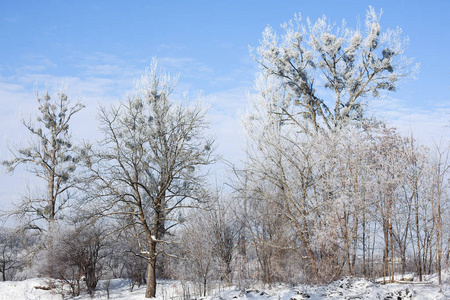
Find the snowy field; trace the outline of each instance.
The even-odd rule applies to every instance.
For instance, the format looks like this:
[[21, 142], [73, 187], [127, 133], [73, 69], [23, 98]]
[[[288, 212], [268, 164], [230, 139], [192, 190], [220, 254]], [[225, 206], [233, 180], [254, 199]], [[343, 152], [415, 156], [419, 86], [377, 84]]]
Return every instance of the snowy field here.
[[[220, 300], [232, 299], [241, 300], [270, 300], [331, 299], [390, 299], [394, 300], [409, 299], [450, 299], [450, 274], [444, 275], [444, 282], [440, 288], [437, 284], [437, 276], [426, 277], [426, 283], [411, 283], [377, 284], [364, 279], [344, 278], [327, 285], [317, 286], [311, 286], [303, 285], [295, 287], [280, 286], [269, 288], [248, 289], [242, 291], [235, 288], [214, 291], [211, 296], [204, 298], [189, 297], [191, 299]], [[67, 295], [67, 290], [56, 284], [56, 287], [50, 290], [42, 289], [48, 286], [49, 281], [45, 279], [29, 279], [24, 281], [8, 282], [0, 282], [0, 300], [22, 299], [26, 300], [49, 299], [76, 299], [80, 300], [97, 299], [108, 299], [106, 286], [108, 282], [104, 281], [99, 283], [99, 287], [92, 299], [87, 295], [72, 297]], [[145, 286], [135, 287], [131, 293], [129, 282], [124, 279], [114, 279], [109, 282], [109, 299], [144, 299]], [[180, 282], [175, 281], [160, 281], [158, 287], [158, 294], [157, 299], [166, 300], [183, 300], [183, 289]]]

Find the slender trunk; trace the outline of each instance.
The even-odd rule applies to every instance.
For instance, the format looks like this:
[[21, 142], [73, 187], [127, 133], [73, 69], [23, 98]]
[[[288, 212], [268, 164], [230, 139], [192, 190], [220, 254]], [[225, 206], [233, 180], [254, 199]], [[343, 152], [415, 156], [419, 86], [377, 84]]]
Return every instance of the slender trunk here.
[[422, 281], [422, 264], [421, 253], [420, 240], [419, 221], [419, 208], [417, 191], [415, 189], [414, 193], [415, 205], [415, 218], [417, 247], [418, 254], [417, 255], [418, 260], [417, 263], [417, 270], [419, 277], [419, 281]]
[[343, 216], [344, 224], [344, 229], [346, 254], [347, 258], [347, 263], [349, 276], [353, 275], [352, 274], [352, 270], [351, 257], [350, 249], [351, 245], [350, 246], [351, 241], [349, 236], [348, 227], [349, 217], [347, 214], [347, 212], [344, 212], [344, 218]]
[[49, 222], [51, 222], [55, 220], [56, 208], [56, 204], [55, 181], [55, 173], [57, 164], [56, 155], [57, 135], [53, 132], [52, 139], [52, 145], [51, 160], [50, 164], [49, 169], [47, 169], [49, 173], [48, 182], [48, 202], [49, 207], [45, 209], [51, 209], [48, 213]]
[[353, 271], [356, 263], [356, 258], [358, 239], [358, 229], [359, 221], [357, 217], [356, 220], [354, 227], [354, 233], [352, 238], [353, 240], [353, 247], [352, 264], [352, 269]]
[[439, 285], [442, 285], [441, 263], [442, 259], [442, 234], [441, 236], [442, 228], [442, 224], [441, 211], [440, 200], [438, 203], [438, 222], [436, 230], [437, 234], [437, 259], [438, 277]]
[[441, 168], [441, 164], [437, 164], [437, 180], [436, 189], [437, 187], [436, 200], [437, 202], [434, 215], [438, 214], [437, 215], [434, 221], [436, 224], [436, 244], [437, 258], [438, 280], [440, 286], [442, 283], [441, 265], [442, 255], [442, 227], [441, 204]]
[[207, 285], [207, 278], [206, 273], [203, 277], [203, 296], [206, 297]]
[[390, 223], [389, 226], [390, 245], [390, 282], [393, 282], [394, 280], [394, 249], [393, 232], [392, 223]]
[[377, 229], [377, 225], [378, 224], [374, 223], [374, 228], [372, 236], [371, 254], [371, 272], [374, 279], [375, 274], [374, 269], [374, 262], [375, 264], [374, 257], [375, 247], [376, 237]]
[[46, 244], [47, 250], [47, 254], [46, 252], [47, 258], [47, 276], [52, 277], [50, 278], [55, 278], [57, 277], [55, 273], [54, 263], [53, 259], [54, 247], [53, 239], [54, 235], [54, 221], [52, 218], [50, 221], [49, 219], [49, 224], [47, 240], [47, 246]]
[[363, 254], [362, 260], [363, 276], [366, 277], [367, 277], [366, 263], [366, 220], [365, 218], [366, 216], [364, 211], [362, 218], [363, 217], [362, 225], [363, 229], [362, 236], [362, 243], [363, 251], [362, 256]]
[[388, 229], [387, 220], [384, 220], [383, 223], [383, 227], [384, 239], [385, 243], [383, 257], [383, 282], [385, 282], [385, 277], [387, 277], [389, 273], [389, 261], [388, 263], [389, 257], [389, 240]]

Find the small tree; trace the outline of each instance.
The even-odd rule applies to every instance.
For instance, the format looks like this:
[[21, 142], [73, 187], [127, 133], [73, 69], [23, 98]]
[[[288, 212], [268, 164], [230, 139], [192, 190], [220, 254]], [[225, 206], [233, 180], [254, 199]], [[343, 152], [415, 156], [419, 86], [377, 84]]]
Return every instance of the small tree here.
[[0, 234], [0, 273], [2, 273], [2, 280], [5, 281], [8, 279], [13, 280], [15, 272], [22, 266], [20, 254], [21, 240], [19, 235], [11, 230], [6, 229], [2, 227]]
[[185, 223], [181, 232], [181, 242], [182, 246], [178, 254], [181, 258], [181, 278], [189, 280], [197, 284], [199, 295], [205, 297], [207, 294], [209, 282], [214, 278], [215, 273], [218, 262], [214, 249], [214, 234], [208, 218], [208, 212], [203, 210], [194, 211], [186, 223]]
[[232, 204], [231, 201], [223, 196], [217, 191], [209, 195], [209, 200], [205, 206], [197, 210], [192, 210], [185, 223], [181, 231], [181, 246], [179, 250], [179, 255], [185, 262], [181, 264], [185, 267], [183, 278], [189, 279], [198, 283], [201, 295], [206, 296], [208, 290], [207, 286], [209, 281], [214, 280], [219, 280], [227, 285], [231, 285], [233, 272], [233, 264], [236, 245], [235, 241], [237, 233], [237, 221], [234, 217]]
[[181, 221], [180, 214], [183, 208], [193, 205], [191, 200], [201, 200], [201, 185], [205, 174], [201, 174], [199, 168], [213, 162], [212, 152], [213, 148], [212, 141], [205, 139], [203, 130], [208, 126], [205, 120], [206, 109], [200, 104], [189, 106], [184, 103], [175, 104], [168, 99], [177, 81], [168, 75], [158, 74], [156, 60], [154, 60], [150, 70], [138, 81], [136, 91], [117, 107], [102, 108], [100, 112], [101, 130], [104, 134], [104, 139], [100, 142], [101, 148], [96, 150], [89, 146], [83, 152], [84, 162], [89, 172], [90, 191], [97, 191], [96, 197], [104, 204], [98, 214], [118, 216], [124, 221], [126, 227], [133, 230], [139, 245], [139, 252], [134, 254], [147, 260], [148, 268], [146, 298], [154, 297], [156, 293], [156, 281], [155, 274], [157, 257], [163, 251], [158, 247], [170, 242], [166, 233]]
[[107, 242], [105, 238], [104, 229], [99, 224], [86, 226], [79, 226], [82, 224], [75, 224], [75, 227], [67, 227], [58, 231], [54, 238], [54, 260], [57, 264], [55, 271], [57, 277], [64, 280], [71, 286], [73, 296], [78, 296], [81, 291], [81, 287], [80, 283], [84, 280], [88, 293], [93, 295], [100, 277], [102, 269], [101, 260], [108, 254], [105, 250], [107, 247]]

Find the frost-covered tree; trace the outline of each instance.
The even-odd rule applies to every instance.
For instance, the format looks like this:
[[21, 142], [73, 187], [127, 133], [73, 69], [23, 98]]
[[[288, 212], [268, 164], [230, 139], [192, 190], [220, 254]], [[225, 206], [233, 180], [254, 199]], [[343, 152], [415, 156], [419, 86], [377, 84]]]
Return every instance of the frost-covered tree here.
[[23, 230], [32, 230], [42, 238], [38, 248], [46, 250], [47, 256], [47, 265], [44, 271], [47, 276], [54, 276], [54, 266], [52, 258], [53, 247], [52, 242], [52, 233], [55, 221], [62, 216], [63, 209], [67, 207], [69, 201], [73, 196], [73, 189], [75, 185], [74, 174], [77, 164], [73, 149], [73, 144], [69, 128], [69, 124], [73, 116], [85, 106], [78, 102], [71, 106], [69, 97], [65, 94], [64, 89], [60, 89], [52, 99], [47, 91], [43, 96], [36, 93], [39, 111], [35, 122], [22, 120], [22, 123], [31, 135], [27, 146], [21, 146], [10, 150], [14, 158], [1, 162], [11, 174], [20, 165], [24, 165], [28, 171], [44, 181], [46, 188], [42, 190], [38, 188], [34, 190], [30, 189], [20, 202], [16, 204], [14, 209], [5, 214], [14, 217], [19, 221]]
[[208, 291], [208, 285], [212, 280], [218, 278], [214, 276], [216, 272], [218, 263], [214, 250], [214, 233], [211, 225], [208, 219], [208, 212], [204, 210], [195, 210], [184, 225], [180, 235], [181, 246], [179, 251], [180, 263], [178, 274], [181, 280], [188, 280], [194, 282], [197, 287], [199, 295], [205, 297]]
[[186, 279], [197, 283], [198, 287], [198, 293], [202, 296], [206, 296], [211, 287], [207, 288], [210, 281], [227, 285], [231, 285], [233, 280], [233, 270], [235, 259], [236, 239], [239, 223], [234, 214], [236, 210], [229, 198], [217, 191], [208, 195], [208, 200], [204, 206], [198, 209], [191, 210], [182, 229], [178, 233], [181, 238], [180, 247], [178, 256], [184, 271], [177, 272], [181, 279]]
[[[41, 232], [49, 229], [71, 197], [71, 190], [74, 186], [73, 174], [76, 168], [76, 161], [73, 151], [73, 144], [69, 128], [71, 117], [82, 109], [84, 105], [78, 102], [71, 106], [69, 98], [62, 88], [52, 99], [47, 91], [43, 96], [36, 93], [39, 113], [36, 118], [36, 122], [23, 120], [22, 123], [31, 135], [28, 145], [10, 149], [14, 158], [1, 162], [11, 174], [20, 165], [24, 165], [28, 171], [44, 181], [47, 189], [41, 193], [26, 195], [10, 214], [23, 222], [26, 229], [34, 229]], [[38, 222], [42, 219], [46, 222]]]
[[[253, 198], [266, 203], [282, 221], [291, 225], [285, 231], [285, 236], [291, 236], [290, 244], [284, 248], [296, 251], [302, 259], [303, 271], [313, 281], [329, 280], [346, 273], [353, 275], [357, 270], [357, 255], [362, 247], [364, 265], [366, 260], [368, 228], [373, 228], [374, 188], [369, 184], [376, 178], [369, 168], [377, 166], [369, 160], [379, 153], [380, 159], [393, 160], [383, 166], [395, 173], [384, 182], [384, 187], [393, 186], [392, 191], [386, 191], [386, 215], [384, 227], [386, 237], [384, 261], [393, 260], [394, 235], [404, 233], [393, 229], [396, 204], [400, 203], [398, 194], [401, 181], [402, 163], [394, 164], [395, 158], [372, 150], [371, 139], [378, 147], [382, 143], [371, 135], [383, 136], [378, 123], [363, 118], [363, 107], [365, 99], [379, 97], [385, 92], [395, 91], [399, 80], [413, 75], [416, 69], [412, 60], [404, 57], [404, 51], [409, 39], [402, 37], [401, 29], [381, 31], [380, 15], [371, 6], [366, 15], [364, 28], [349, 29], [343, 21], [341, 26], [332, 25], [325, 16], [312, 23], [308, 18], [304, 23], [299, 15], [283, 25], [284, 34], [278, 35], [270, 26], [264, 30], [260, 46], [252, 52], [261, 69], [256, 78], [255, 86], [258, 93], [251, 100], [251, 106], [242, 121], [249, 138], [245, 168], [246, 186]], [[404, 241], [399, 239], [398, 244], [404, 245]]]
[[201, 167], [208, 165], [214, 161], [212, 154], [213, 142], [205, 138], [204, 131], [207, 127], [205, 119], [206, 108], [199, 102], [190, 106], [187, 102], [177, 103], [169, 100], [177, 80], [167, 75], [158, 73], [156, 59], [149, 70], [138, 82], [135, 90], [119, 106], [101, 109], [99, 118], [104, 136], [97, 148], [88, 146], [83, 151], [83, 162], [88, 171], [88, 189], [98, 200], [99, 208], [96, 212], [100, 215], [118, 216], [126, 228], [132, 231], [139, 245], [139, 251], [134, 254], [147, 260], [148, 268], [146, 297], [154, 297], [156, 293], [156, 280], [155, 275], [157, 256], [163, 252], [162, 246], [170, 242], [170, 230], [182, 220], [182, 209], [190, 206], [202, 197], [202, 185], [205, 174]]
[[374, 206], [376, 210], [375, 218], [380, 224], [382, 230], [384, 242], [383, 257], [383, 275], [387, 277], [392, 281], [394, 280], [394, 272], [395, 242], [394, 238], [400, 236], [401, 232], [395, 232], [396, 215], [402, 205], [403, 193], [401, 184], [405, 179], [404, 171], [406, 167], [403, 153], [405, 153], [406, 149], [403, 137], [392, 128], [383, 127], [379, 134], [374, 137], [373, 144], [373, 154], [371, 168], [375, 182], [375, 194], [378, 194], [378, 201], [374, 202]]
[[[295, 231], [301, 248], [297, 251], [306, 262], [307, 269], [313, 273], [317, 272], [317, 261], [314, 251], [311, 223], [315, 218], [311, 211], [314, 199], [309, 197], [312, 185], [313, 172], [312, 143], [308, 140], [313, 138], [298, 131], [298, 128], [290, 123], [286, 124], [281, 115], [281, 109], [277, 104], [282, 100], [283, 88], [276, 85], [273, 79], [260, 76], [257, 85], [262, 93], [252, 99], [252, 105], [247, 116], [243, 116], [243, 123], [249, 138], [249, 145], [247, 151], [247, 162], [245, 168], [246, 186], [237, 189], [244, 191], [256, 200], [254, 207], [262, 207], [263, 214], [253, 222], [250, 228], [252, 235], [256, 238], [262, 272], [268, 276], [263, 281], [271, 283], [273, 247], [279, 247], [279, 236], [290, 235], [288, 231]], [[283, 224], [282, 229], [276, 226]], [[291, 249], [294, 245], [288, 245]]]
[[363, 114], [363, 98], [380, 96], [383, 91], [395, 91], [400, 80], [413, 74], [418, 66], [412, 66], [413, 59], [404, 58], [404, 50], [408, 43], [408, 38], [403, 38], [401, 29], [382, 31], [380, 23], [381, 11], [378, 15], [373, 8], [369, 6], [363, 28], [349, 29], [344, 20], [340, 27], [333, 24], [324, 16], [313, 23], [308, 18], [304, 24], [301, 17], [297, 15], [282, 26], [284, 32], [280, 37], [270, 26], [264, 30], [260, 46], [253, 53], [254, 59], [260, 64], [262, 76], [275, 78], [276, 84], [284, 88], [284, 99], [279, 105], [283, 118], [306, 126], [305, 123], [312, 126], [316, 131], [322, 128], [333, 130], [342, 126], [351, 120], [361, 118]]
[[[437, 150], [436, 154], [439, 159], [430, 161], [428, 149], [417, 144], [414, 140], [401, 136], [395, 129], [374, 120], [361, 120], [333, 130], [308, 130], [307, 124], [285, 114], [282, 105], [289, 88], [280, 84], [277, 78], [260, 74], [255, 83], [259, 93], [250, 99], [251, 106], [242, 119], [248, 138], [247, 157], [242, 171], [236, 172], [238, 181], [235, 186], [241, 197], [242, 205], [252, 205], [246, 220], [248, 230], [266, 247], [255, 244], [254, 248], [261, 254], [275, 253], [274, 249], [295, 251], [300, 256], [301, 269], [308, 281], [328, 281], [343, 275], [356, 275], [375, 276], [382, 273], [392, 281], [395, 273], [415, 271], [420, 275], [442, 268], [438, 262], [443, 259], [443, 238], [446, 226], [444, 215], [448, 204], [448, 197], [446, 152]], [[273, 269], [272, 261], [259, 254], [261, 264]], [[272, 219], [283, 226], [271, 232]], [[276, 235], [281, 235], [286, 239], [276, 239]]]

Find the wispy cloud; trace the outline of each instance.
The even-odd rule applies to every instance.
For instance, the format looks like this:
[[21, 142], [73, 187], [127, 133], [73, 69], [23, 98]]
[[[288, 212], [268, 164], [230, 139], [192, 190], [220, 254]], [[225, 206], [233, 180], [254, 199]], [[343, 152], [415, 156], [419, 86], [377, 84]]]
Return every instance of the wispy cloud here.
[[29, 55], [25, 55], [25, 59], [30, 62], [33, 62], [29, 64], [25, 64], [16, 69], [17, 74], [24, 74], [48, 71], [50, 69], [58, 67], [58, 65], [50, 59], [47, 57], [42, 55], [28, 54]]
[[215, 93], [206, 95], [206, 96], [211, 102], [211, 108], [208, 115], [211, 122], [211, 131], [217, 138], [218, 148], [218, 152], [225, 159], [232, 162], [236, 162], [244, 158], [244, 154], [243, 150], [244, 144], [244, 136], [238, 115], [239, 112], [246, 109], [248, 102], [248, 87], [246, 86], [236, 88]]
[[430, 102], [425, 106], [414, 106], [401, 99], [391, 97], [372, 102], [371, 112], [391, 125], [397, 128], [402, 133], [408, 136], [412, 134], [420, 142], [430, 146], [433, 142], [443, 138], [450, 142], [450, 128], [448, 127], [450, 119], [450, 101], [438, 101]]
[[182, 58], [170, 57], [157, 57], [159, 63], [162, 67], [167, 68], [171, 71], [174, 70], [179, 73], [183, 74], [183, 76], [189, 77], [202, 76], [206, 77], [214, 72], [212, 68], [205, 64], [195, 59], [186, 57]]
[[121, 73], [123, 69], [119, 66], [117, 65], [105, 64], [91, 65], [86, 64], [77, 66], [83, 69], [84, 69], [84, 73], [91, 76], [99, 75], [102, 76], [116, 76], [116, 75]]
[[187, 48], [186, 46], [178, 44], [161, 44], [156, 48], [158, 49], [157, 51], [167, 50], [171, 50], [171, 51], [175, 50], [177, 51], [186, 50]]

